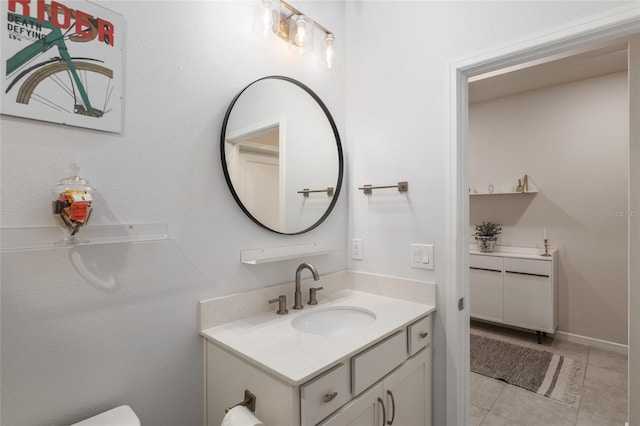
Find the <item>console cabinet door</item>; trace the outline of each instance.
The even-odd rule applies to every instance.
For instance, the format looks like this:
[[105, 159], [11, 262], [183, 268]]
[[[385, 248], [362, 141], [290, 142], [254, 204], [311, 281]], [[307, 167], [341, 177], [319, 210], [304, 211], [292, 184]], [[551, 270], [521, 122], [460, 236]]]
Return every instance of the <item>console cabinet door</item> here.
[[470, 262], [469, 280], [470, 286], [470, 313], [471, 317], [498, 322], [503, 322], [503, 285], [502, 258], [476, 255], [470, 255]]
[[504, 290], [504, 321], [509, 324], [540, 331], [554, 332], [554, 315], [555, 299], [550, 262], [520, 259], [505, 259]]
[[549, 278], [547, 278], [524, 274], [520, 274], [505, 272], [504, 311], [504, 321], [509, 324], [535, 330], [553, 332], [553, 313], [551, 309], [553, 305], [550, 282]]

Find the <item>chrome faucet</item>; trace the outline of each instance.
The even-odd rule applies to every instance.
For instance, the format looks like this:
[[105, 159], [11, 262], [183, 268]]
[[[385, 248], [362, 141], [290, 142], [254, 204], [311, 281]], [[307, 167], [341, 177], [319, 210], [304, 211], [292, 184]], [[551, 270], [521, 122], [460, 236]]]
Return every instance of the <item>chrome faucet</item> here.
[[319, 280], [319, 275], [316, 269], [312, 264], [308, 263], [303, 263], [298, 266], [296, 271], [295, 282], [295, 302], [293, 308], [297, 310], [303, 309], [302, 301], [301, 284], [300, 282], [303, 269], [309, 269], [313, 275], [314, 280], [317, 281]]

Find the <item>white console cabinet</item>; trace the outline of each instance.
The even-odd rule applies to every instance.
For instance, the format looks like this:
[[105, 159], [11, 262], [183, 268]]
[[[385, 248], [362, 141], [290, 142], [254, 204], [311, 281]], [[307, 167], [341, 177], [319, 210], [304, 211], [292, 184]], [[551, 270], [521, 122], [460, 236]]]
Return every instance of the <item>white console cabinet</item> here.
[[300, 385], [287, 383], [252, 362], [232, 353], [210, 341], [206, 343], [206, 386], [207, 424], [216, 426], [221, 423], [225, 408], [233, 404], [246, 388], [256, 395], [256, 416], [268, 425], [298, 425], [302, 426], [321, 425], [330, 426], [345, 425], [376, 426], [384, 424], [392, 424], [396, 426], [431, 426], [431, 316], [427, 315], [410, 324], [399, 329], [380, 341], [372, 343], [351, 356], [338, 360], [331, 366]]
[[540, 341], [540, 333], [554, 333], [557, 327], [557, 293], [556, 266], [557, 250], [551, 250], [551, 256], [545, 257], [534, 253], [502, 251], [489, 253], [475, 252], [470, 253], [470, 316], [474, 318], [537, 331]]

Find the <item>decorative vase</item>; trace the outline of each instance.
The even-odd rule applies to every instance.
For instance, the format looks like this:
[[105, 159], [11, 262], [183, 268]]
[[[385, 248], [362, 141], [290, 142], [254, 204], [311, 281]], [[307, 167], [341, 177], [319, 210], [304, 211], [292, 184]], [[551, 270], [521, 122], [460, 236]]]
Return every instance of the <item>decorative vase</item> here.
[[475, 236], [476, 244], [478, 248], [481, 252], [493, 252], [497, 241], [497, 236]]

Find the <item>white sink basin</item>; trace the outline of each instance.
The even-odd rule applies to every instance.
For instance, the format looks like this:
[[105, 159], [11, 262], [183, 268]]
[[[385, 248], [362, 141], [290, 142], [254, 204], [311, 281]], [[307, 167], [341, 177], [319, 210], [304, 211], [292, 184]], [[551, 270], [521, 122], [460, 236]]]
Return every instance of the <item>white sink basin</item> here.
[[376, 321], [376, 315], [371, 311], [357, 307], [343, 306], [335, 306], [337, 307], [321, 308], [301, 315], [292, 320], [291, 326], [300, 331], [311, 334], [320, 335], [340, 335], [354, 332], [370, 325]]

